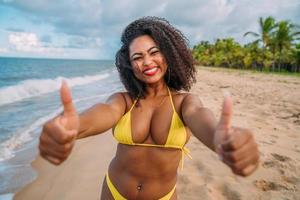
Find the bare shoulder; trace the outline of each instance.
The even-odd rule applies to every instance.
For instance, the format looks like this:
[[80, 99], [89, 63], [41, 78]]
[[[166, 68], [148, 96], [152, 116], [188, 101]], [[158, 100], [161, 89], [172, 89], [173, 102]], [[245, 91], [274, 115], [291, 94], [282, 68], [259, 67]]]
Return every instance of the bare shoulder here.
[[128, 109], [126, 108], [130, 108], [132, 105], [134, 101], [131, 96], [130, 96], [128, 92], [117, 92], [108, 97], [108, 98], [106, 102], [108, 104], [113, 105], [118, 107], [122, 107], [122, 109], [120, 109], [124, 111], [124, 113], [127, 112]]
[[194, 107], [203, 107], [203, 105], [198, 95], [191, 93], [186, 93], [186, 94], [182, 102], [182, 106], [183, 108], [192, 106], [192, 107], [196, 108]]
[[125, 113], [126, 108], [127, 106], [126, 99], [128, 94], [125, 93], [127, 92], [116, 92], [109, 96], [106, 101], [106, 104], [116, 111], [121, 113]]
[[174, 103], [179, 105], [181, 107], [185, 105], [197, 105], [202, 107], [203, 106], [201, 101], [198, 95], [192, 93], [186, 92], [175, 92], [171, 95], [173, 96]]
[[197, 109], [195, 108], [203, 107], [203, 105], [198, 95], [192, 93], [186, 92], [172, 92], [173, 102], [174, 100], [174, 105], [178, 113], [182, 116], [182, 114], [188, 110]]
[[195, 111], [198, 109], [203, 108], [203, 105], [198, 95], [197, 94], [189, 93], [180, 93], [182, 97], [180, 98], [182, 98], [180, 106], [180, 112], [183, 117], [186, 115]]

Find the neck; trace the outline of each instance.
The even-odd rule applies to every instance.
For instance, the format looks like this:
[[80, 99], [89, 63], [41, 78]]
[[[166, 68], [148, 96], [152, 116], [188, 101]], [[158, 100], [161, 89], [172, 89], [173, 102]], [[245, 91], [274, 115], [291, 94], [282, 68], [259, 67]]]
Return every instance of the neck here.
[[160, 81], [160, 82], [152, 84], [147, 85], [146, 92], [146, 97], [155, 97], [165, 95], [168, 93], [168, 87], [166, 83], [164, 82], [166, 81]]

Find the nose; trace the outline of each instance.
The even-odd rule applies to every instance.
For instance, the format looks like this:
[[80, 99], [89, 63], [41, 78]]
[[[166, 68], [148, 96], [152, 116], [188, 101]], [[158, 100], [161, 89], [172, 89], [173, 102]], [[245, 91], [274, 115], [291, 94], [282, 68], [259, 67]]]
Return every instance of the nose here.
[[152, 60], [150, 56], [149, 55], [145, 55], [143, 60], [143, 64], [144, 66], [148, 66], [152, 64]]

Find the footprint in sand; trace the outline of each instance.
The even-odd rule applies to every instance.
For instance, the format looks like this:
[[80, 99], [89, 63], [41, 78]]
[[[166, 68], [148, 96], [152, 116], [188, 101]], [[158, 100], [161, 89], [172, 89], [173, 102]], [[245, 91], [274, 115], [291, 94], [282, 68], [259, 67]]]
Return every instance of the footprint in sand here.
[[227, 199], [234, 200], [240, 200], [242, 199], [241, 194], [240, 195], [237, 191], [233, 190], [234, 188], [229, 187], [231, 186], [225, 185], [224, 186], [223, 193], [225, 197], [226, 195]]
[[272, 156], [277, 160], [282, 162], [289, 161], [292, 159], [289, 157], [274, 153], [271, 153]]
[[262, 179], [260, 180], [255, 180], [254, 183], [255, 186], [263, 191], [269, 191], [271, 190], [276, 191], [281, 189], [282, 187], [281, 185], [271, 181], [267, 181]]
[[270, 168], [276, 166], [276, 161], [268, 160], [266, 162], [265, 160], [262, 164], [263, 167], [266, 168]]
[[285, 156], [275, 153], [271, 153], [271, 154], [274, 159], [269, 159], [263, 162], [262, 165], [262, 166], [266, 168], [270, 168], [274, 167], [277, 168], [277, 169], [282, 175], [283, 169], [284, 168], [286, 168], [286, 163], [284, 163], [293, 160], [289, 157]]
[[[280, 138], [278, 137], [280, 136], [276, 135], [271, 134], [270, 136], [276, 139]], [[277, 130], [276, 126], [275, 128], [274, 126], [274, 130]]]
[[[263, 191], [276, 191], [283, 190], [294, 191], [292, 192], [298, 191], [297, 186], [293, 184], [289, 184], [291, 183], [283, 179], [284, 182], [279, 182], [267, 181], [263, 179], [259, 179], [261, 180], [256, 180], [254, 181], [254, 185], [259, 189]], [[296, 180], [291, 180], [294, 181]], [[297, 179], [296, 181], [298, 181]]]

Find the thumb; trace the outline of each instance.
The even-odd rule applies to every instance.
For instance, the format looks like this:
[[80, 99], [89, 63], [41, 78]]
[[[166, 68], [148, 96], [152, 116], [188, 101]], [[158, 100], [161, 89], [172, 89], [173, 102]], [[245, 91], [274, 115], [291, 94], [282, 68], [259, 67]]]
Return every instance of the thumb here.
[[63, 80], [62, 83], [60, 90], [60, 94], [61, 100], [62, 103], [64, 108], [63, 115], [65, 117], [73, 116], [77, 114], [75, 107], [72, 101], [72, 97], [71, 92], [65, 80]]
[[231, 127], [231, 123], [233, 110], [233, 106], [232, 99], [229, 92], [227, 90], [224, 94], [224, 99], [222, 109], [222, 111], [219, 123], [219, 128], [226, 129], [227, 131]]

